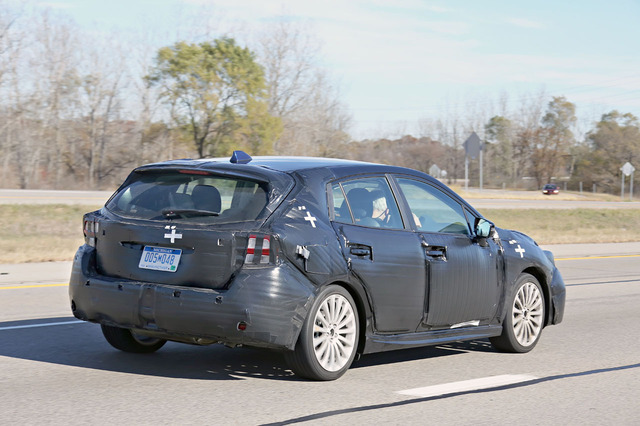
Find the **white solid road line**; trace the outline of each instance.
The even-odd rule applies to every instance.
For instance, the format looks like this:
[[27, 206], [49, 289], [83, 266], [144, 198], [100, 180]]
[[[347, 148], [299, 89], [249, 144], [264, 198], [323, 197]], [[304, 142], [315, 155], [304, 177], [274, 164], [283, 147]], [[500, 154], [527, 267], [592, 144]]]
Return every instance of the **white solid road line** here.
[[509, 385], [538, 379], [537, 377], [529, 375], [502, 375], [469, 380], [430, 386], [405, 390], [396, 392], [399, 394], [418, 397], [430, 397], [485, 389]]
[[28, 328], [32, 328], [63, 325], [76, 324], [85, 323], [84, 321], [76, 320], [75, 321], [59, 322], [52, 323], [36, 324], [18, 326], [0, 327], [0, 331], [20, 329]]

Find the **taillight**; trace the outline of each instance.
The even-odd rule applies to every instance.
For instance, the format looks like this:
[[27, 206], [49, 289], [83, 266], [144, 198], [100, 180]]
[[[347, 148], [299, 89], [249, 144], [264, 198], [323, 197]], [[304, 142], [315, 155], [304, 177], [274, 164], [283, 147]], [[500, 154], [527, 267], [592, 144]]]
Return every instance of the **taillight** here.
[[98, 220], [90, 216], [85, 216], [83, 219], [83, 231], [85, 242], [88, 246], [95, 247], [96, 245], [96, 239], [98, 235], [100, 225], [99, 224]]
[[276, 255], [274, 250], [272, 250], [272, 235], [262, 235], [250, 234], [248, 240], [247, 249], [245, 259], [245, 264], [260, 265], [268, 265], [275, 264]]
[[262, 254], [260, 264], [270, 263], [270, 236], [265, 236], [263, 239]]

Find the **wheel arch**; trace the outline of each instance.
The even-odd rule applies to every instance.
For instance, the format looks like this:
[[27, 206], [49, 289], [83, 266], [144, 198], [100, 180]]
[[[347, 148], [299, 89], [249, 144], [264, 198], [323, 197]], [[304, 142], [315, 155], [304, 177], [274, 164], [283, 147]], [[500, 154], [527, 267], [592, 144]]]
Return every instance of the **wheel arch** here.
[[535, 277], [538, 281], [542, 288], [545, 304], [545, 317], [544, 326], [549, 325], [551, 320], [552, 314], [551, 292], [548, 279], [546, 275], [543, 270], [535, 266], [531, 266], [522, 271], [522, 273], [526, 273], [531, 275]]

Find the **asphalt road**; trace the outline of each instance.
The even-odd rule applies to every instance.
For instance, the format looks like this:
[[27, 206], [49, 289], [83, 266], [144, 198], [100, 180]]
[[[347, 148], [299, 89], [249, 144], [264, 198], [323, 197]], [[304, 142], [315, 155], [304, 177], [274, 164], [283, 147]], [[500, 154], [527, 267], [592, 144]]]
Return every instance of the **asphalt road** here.
[[0, 265], [0, 316], [0, 424], [297, 424], [519, 424], [631, 425], [639, 423], [640, 377], [640, 253], [637, 243], [620, 247], [615, 245], [557, 246], [558, 264], [569, 287], [564, 323], [545, 329], [540, 342], [531, 353], [522, 355], [496, 353], [485, 340], [363, 356], [339, 381], [321, 383], [302, 381], [291, 375], [280, 354], [244, 348], [230, 349], [220, 346], [199, 347], [170, 343], [153, 355], [131, 355], [112, 349], [104, 340], [97, 325], [79, 322], [71, 318], [63, 276], [69, 263], [30, 265]]
[[557, 200], [550, 197], [548, 199], [540, 200], [499, 199], [466, 199], [475, 209], [640, 209], [640, 202], [631, 202], [627, 201], [623, 202], [607, 201], [579, 201]]

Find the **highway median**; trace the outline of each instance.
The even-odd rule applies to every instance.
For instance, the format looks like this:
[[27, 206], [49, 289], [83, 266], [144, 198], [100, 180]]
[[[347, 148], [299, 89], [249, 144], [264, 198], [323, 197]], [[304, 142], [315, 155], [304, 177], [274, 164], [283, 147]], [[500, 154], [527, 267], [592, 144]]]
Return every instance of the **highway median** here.
[[[5, 204], [0, 206], [0, 264], [34, 262], [71, 261], [78, 246], [83, 245], [82, 222], [82, 215], [101, 206], [50, 204], [46, 205]], [[640, 209], [480, 209], [481, 213], [499, 227], [509, 229], [517, 229], [529, 235], [540, 244], [573, 244], [635, 242], [640, 241]]]

